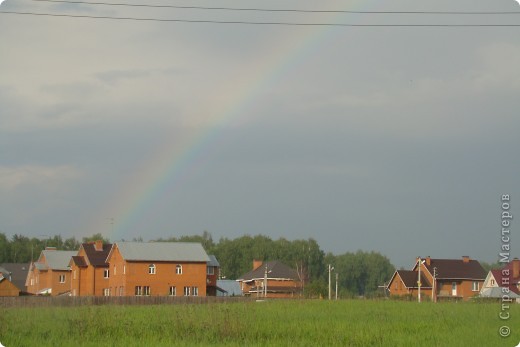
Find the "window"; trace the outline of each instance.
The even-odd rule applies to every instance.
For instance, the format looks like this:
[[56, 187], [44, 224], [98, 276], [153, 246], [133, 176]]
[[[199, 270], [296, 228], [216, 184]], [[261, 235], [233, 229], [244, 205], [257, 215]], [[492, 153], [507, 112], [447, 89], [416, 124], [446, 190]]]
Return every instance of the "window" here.
[[190, 296], [190, 287], [184, 287], [184, 296]]
[[116, 265], [114, 265], [113, 272], [114, 275], [116, 275]]
[[477, 281], [473, 281], [472, 286], [472, 291], [479, 291], [479, 282]]
[[156, 266], [154, 264], [150, 264], [148, 268], [148, 273], [151, 274], [156, 274]]
[[35, 279], [31, 278], [30, 283], [31, 286], [35, 285], [34, 284], [34, 280]]
[[176, 268], [176, 274], [180, 275], [181, 273], [182, 275], [182, 265], [177, 265]]
[[123, 290], [124, 287], [120, 286], [119, 289], [119, 296], [123, 296], [124, 292], [124, 288]]
[[214, 267], [212, 266], [208, 266], [207, 269], [207, 275], [214, 275]]
[[136, 286], [135, 289], [135, 295], [138, 296], [143, 296], [141, 295], [149, 296], [151, 295], [151, 291], [149, 286]]
[[123, 274], [126, 274], [126, 265], [123, 265]]
[[59, 283], [65, 283], [65, 275], [59, 275]]
[[198, 296], [198, 287], [191, 287], [191, 294], [194, 296]]
[[110, 296], [110, 288], [105, 288], [103, 291], [103, 295], [106, 296]]
[[105, 269], [104, 272], [104, 278], [109, 278], [109, 269]]
[[493, 287], [495, 285], [495, 281], [496, 280], [492, 279], [491, 278], [490, 283]]
[[176, 287], [174, 286], [170, 286], [169, 289], [169, 296], [176, 296]]
[[73, 273], [73, 278], [75, 281], [76, 277], [76, 270], [74, 270]]

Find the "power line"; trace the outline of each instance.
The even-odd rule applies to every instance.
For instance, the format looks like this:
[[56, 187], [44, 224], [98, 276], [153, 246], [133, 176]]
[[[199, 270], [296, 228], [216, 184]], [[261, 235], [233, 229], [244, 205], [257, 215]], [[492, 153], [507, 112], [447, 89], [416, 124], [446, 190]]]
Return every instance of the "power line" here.
[[330, 13], [361, 14], [416, 14], [439, 15], [503, 15], [520, 14], [520, 11], [514, 11], [510, 12], [502, 11], [492, 11], [488, 12], [474, 11], [362, 11], [340, 10], [315, 10], [293, 9], [280, 9], [258, 8], [217, 7], [193, 6], [167, 5], [139, 4], [100, 2], [93, 2], [69, 0], [30, 0], [28, 1], [41, 2], [61, 3], [74, 4], [94, 5], [113, 6], [134, 7], [151, 8], [162, 8], [185, 9], [208, 10], [240, 11], [263, 12], [285, 12], [308, 13]]
[[255, 25], [291, 26], [320, 26], [343, 27], [520, 27], [520, 24], [366, 24], [344, 23], [307, 23], [274, 21], [272, 22], [248, 21], [230, 21], [208, 20], [171, 19], [151, 18], [127, 17], [100, 16], [86, 15], [57, 14], [49, 13], [20, 12], [14, 11], [0, 11], [0, 14], [11, 14], [16, 15], [39, 16], [73, 18], [96, 19], [114, 20], [137, 21], [162, 22], [196, 23], [219, 24], [232, 24]]

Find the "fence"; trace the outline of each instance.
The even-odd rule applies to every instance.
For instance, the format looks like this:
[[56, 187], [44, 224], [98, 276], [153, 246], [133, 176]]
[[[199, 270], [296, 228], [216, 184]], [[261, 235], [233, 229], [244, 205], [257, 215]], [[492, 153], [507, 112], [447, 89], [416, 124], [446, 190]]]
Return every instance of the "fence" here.
[[85, 297], [61, 296], [23, 296], [19, 297], [0, 297], [0, 307], [6, 308], [13, 307], [70, 307], [88, 305], [163, 305], [186, 304], [201, 304], [224, 303], [242, 302], [247, 301], [252, 301], [253, 299], [245, 297], [193, 297], [147, 296], [125, 296], [117, 297], [113, 296], [109, 297], [97, 297], [93, 296]]

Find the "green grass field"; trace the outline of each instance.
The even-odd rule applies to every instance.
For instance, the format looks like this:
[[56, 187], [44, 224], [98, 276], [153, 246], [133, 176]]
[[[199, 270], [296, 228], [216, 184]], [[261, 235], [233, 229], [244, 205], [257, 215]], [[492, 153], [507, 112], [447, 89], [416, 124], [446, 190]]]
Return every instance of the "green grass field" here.
[[[501, 303], [442, 303], [357, 300], [337, 301], [312, 300], [284, 301], [273, 300], [265, 302], [241, 302], [200, 305], [191, 304], [150, 306], [91, 306], [48, 308], [0, 308], [0, 341], [5, 347], [24, 346], [195, 346], [208, 345], [257, 346], [515, 346], [520, 342], [520, 305], [512, 305], [508, 312], [511, 318], [503, 322], [499, 317]], [[502, 338], [499, 334], [499, 328], [504, 324], [513, 330], [508, 338]]]

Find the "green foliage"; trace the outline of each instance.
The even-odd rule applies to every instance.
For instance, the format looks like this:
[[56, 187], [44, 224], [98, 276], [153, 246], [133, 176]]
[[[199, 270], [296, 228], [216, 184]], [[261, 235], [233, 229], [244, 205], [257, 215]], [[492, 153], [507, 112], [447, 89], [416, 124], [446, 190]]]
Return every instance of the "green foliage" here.
[[335, 256], [331, 254], [327, 254], [325, 262], [334, 266], [334, 272], [339, 274], [338, 278], [340, 287], [345, 289], [353, 295], [368, 296], [374, 295], [377, 291], [379, 286], [388, 281], [395, 270], [394, 266], [390, 262], [388, 258], [377, 252], [364, 252], [359, 250], [355, 253], [346, 253], [341, 255]]
[[[111, 243], [111, 242], [108, 238], [102, 237], [104, 236], [100, 233], [96, 233], [89, 237], [83, 237], [82, 242], [84, 243], [101, 240], [104, 242], [102, 243]], [[78, 247], [79, 249], [79, 244]]]
[[[291, 241], [284, 238], [274, 240], [264, 235], [245, 235], [234, 239], [222, 238], [217, 242], [213, 241], [212, 235], [205, 230], [201, 235], [172, 236], [168, 238], [153, 240], [157, 242], [200, 242], [208, 254], [215, 254], [221, 266], [221, 276], [230, 279], [235, 279], [252, 270], [252, 264], [255, 259], [265, 261], [278, 260], [297, 270], [301, 280], [307, 290], [307, 296], [312, 297], [328, 296], [327, 269], [327, 264], [332, 264], [335, 268], [334, 274], [339, 273], [339, 293], [340, 297], [372, 296], [380, 285], [389, 279], [395, 269], [387, 258], [376, 252], [366, 252], [346, 253], [341, 255], [325, 254], [314, 239], [300, 239]], [[52, 246], [60, 250], [79, 250], [80, 243], [74, 237], [64, 240], [59, 234], [45, 239], [31, 238], [15, 234], [10, 241], [4, 234], [0, 233], [0, 262], [27, 262], [37, 259], [44, 247]], [[82, 242], [101, 240], [106, 243], [111, 242], [101, 234], [97, 233], [89, 237], [83, 237]], [[134, 240], [143, 242], [142, 238]]]
[[[514, 346], [520, 339], [520, 331], [514, 328], [520, 326], [520, 305], [513, 305], [510, 310], [511, 319], [504, 323], [496, 314], [501, 308], [495, 303], [480, 304], [464, 303], [432, 303], [400, 302], [388, 300], [302, 300], [278, 301], [274, 300], [265, 302], [241, 302], [201, 305], [117, 306], [85, 306], [69, 308], [18, 308], [0, 309], [0, 337], [3, 344], [10, 347], [21, 346], [115, 346], [274, 346], [447, 346]], [[505, 323], [512, 328], [512, 335], [506, 339], [499, 336], [498, 329]]]

